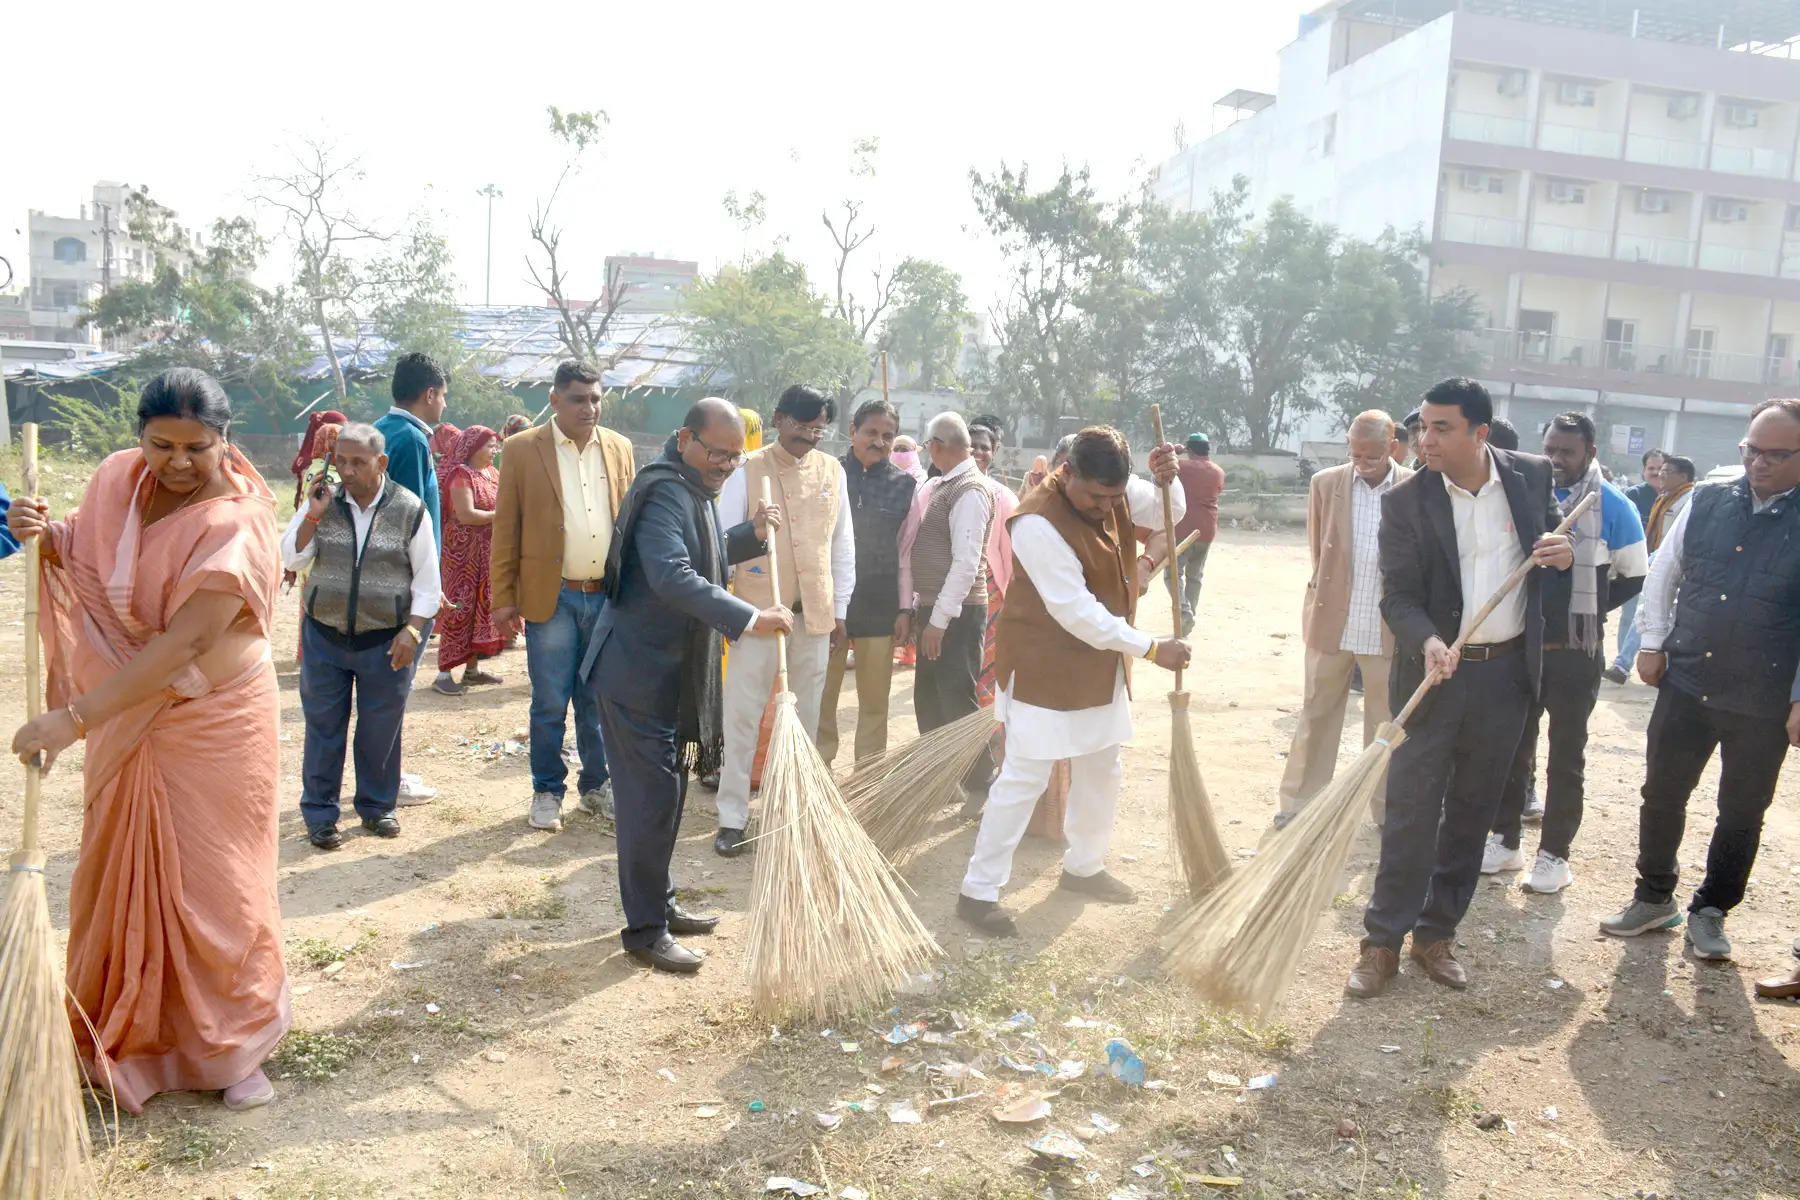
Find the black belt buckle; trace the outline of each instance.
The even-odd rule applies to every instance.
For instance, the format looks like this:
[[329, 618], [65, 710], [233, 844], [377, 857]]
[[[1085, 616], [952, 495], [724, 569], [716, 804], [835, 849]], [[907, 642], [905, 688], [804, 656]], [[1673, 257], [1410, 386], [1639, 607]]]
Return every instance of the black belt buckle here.
[[1460, 655], [1463, 660], [1479, 662], [1492, 660], [1520, 649], [1522, 636], [1504, 642], [1484, 644], [1466, 645], [1460, 650]]

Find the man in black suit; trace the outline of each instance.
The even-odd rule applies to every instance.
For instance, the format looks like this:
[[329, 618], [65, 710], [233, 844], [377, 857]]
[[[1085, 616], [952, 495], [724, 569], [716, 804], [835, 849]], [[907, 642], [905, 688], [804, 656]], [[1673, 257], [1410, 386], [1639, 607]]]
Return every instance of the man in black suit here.
[[675, 934], [711, 933], [718, 919], [686, 913], [676, 902], [669, 864], [680, 825], [688, 774], [717, 770], [723, 746], [721, 659], [723, 640], [791, 632], [792, 614], [780, 606], [760, 610], [724, 589], [727, 566], [768, 553], [766, 539], [782, 523], [779, 507], [757, 504], [751, 520], [723, 532], [718, 529], [716, 495], [744, 459], [745, 430], [739, 409], [722, 399], [701, 399], [665, 445], [662, 457], [641, 470], [622, 502], [605, 569], [607, 601], [582, 668], [582, 678], [596, 689], [614, 790], [620, 887], [626, 922], [621, 941], [631, 956], [657, 969], [686, 973], [698, 970], [703, 957], [677, 942]]
[[[1544, 621], [1536, 571], [1473, 630], [1468, 626], [1510, 573], [1529, 557], [1543, 567], [1567, 570], [1574, 560], [1568, 537], [1546, 533], [1557, 524], [1550, 463], [1542, 457], [1493, 449], [1487, 443], [1493, 403], [1479, 382], [1451, 378], [1431, 388], [1421, 405], [1423, 469], [1384, 495], [1379, 540], [1383, 590], [1381, 611], [1396, 640], [1389, 701], [1397, 714], [1429, 672], [1439, 683], [1413, 716], [1392, 760], [1378, 874], [1367, 910], [1362, 955], [1345, 989], [1354, 997], [1376, 997], [1399, 970], [1398, 952], [1410, 932], [1413, 958], [1433, 981], [1456, 989], [1467, 986], [1467, 972], [1453, 954], [1455, 931], [1474, 894], [1486, 838], [1539, 681]], [[1467, 633], [1459, 656], [1448, 648]]]

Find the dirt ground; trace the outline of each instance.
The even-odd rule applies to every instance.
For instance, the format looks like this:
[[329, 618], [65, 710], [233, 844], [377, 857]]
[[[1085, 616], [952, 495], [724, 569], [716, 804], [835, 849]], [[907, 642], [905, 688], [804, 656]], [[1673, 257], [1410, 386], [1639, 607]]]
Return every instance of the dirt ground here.
[[[1277, 1023], [1249, 1024], [1203, 1009], [1161, 973], [1158, 939], [1179, 909], [1166, 836], [1167, 707], [1159, 682], [1142, 673], [1112, 864], [1143, 896], [1134, 908], [1086, 906], [1055, 890], [1057, 847], [1028, 840], [1008, 894], [1024, 932], [1015, 944], [969, 938], [952, 908], [974, 827], [945, 815], [906, 874], [947, 955], [938, 978], [884, 1012], [778, 1031], [749, 1014], [740, 970], [752, 860], [715, 858], [710, 794], [695, 792], [675, 860], [681, 884], [725, 917], [697, 978], [652, 975], [621, 955], [613, 841], [583, 816], [552, 837], [525, 828], [529, 783], [521, 739], [528, 703], [522, 650], [500, 660], [505, 684], [446, 699], [421, 671], [406, 728], [407, 761], [442, 792], [433, 805], [403, 811], [399, 841], [356, 835], [335, 855], [310, 849], [296, 811], [302, 730], [292, 658], [297, 606], [287, 598], [275, 647], [283, 690], [281, 887], [295, 1024], [274, 1065], [279, 1098], [255, 1114], [228, 1115], [213, 1095], [167, 1095], [118, 1127], [106, 1191], [124, 1197], [755, 1197], [773, 1175], [876, 1198], [1433, 1197], [1768, 1197], [1800, 1194], [1800, 1007], [1754, 1001], [1751, 980], [1788, 969], [1800, 918], [1800, 770], [1783, 780], [1747, 900], [1730, 921], [1739, 964], [1696, 964], [1670, 935], [1603, 940], [1595, 921], [1629, 897], [1649, 688], [1606, 685], [1591, 727], [1588, 818], [1574, 851], [1575, 886], [1560, 897], [1526, 897], [1509, 875], [1482, 885], [1460, 936], [1474, 985], [1462, 995], [1437, 988], [1409, 968], [1384, 999], [1353, 1003], [1342, 994], [1376, 860], [1372, 829], [1360, 836], [1338, 897]], [[1267, 827], [1302, 685], [1298, 616], [1306, 553], [1300, 533], [1226, 532], [1209, 560], [1191, 681], [1200, 758], [1230, 848], [1247, 857]], [[1069, 1083], [1032, 1076], [1054, 1110], [1046, 1124], [1007, 1127], [988, 1115], [1004, 1084], [1024, 1081], [999, 1059], [1084, 1061], [1087, 1073]], [[77, 771], [59, 768], [48, 788], [52, 899], [61, 928], [80, 826]], [[21, 716], [21, 563], [0, 566], [0, 727]], [[930, 1110], [929, 1064], [973, 1063], [989, 1095]], [[1113, 1036], [1133, 1043], [1161, 1088], [1128, 1088], [1102, 1075]], [[1051, 1174], [1026, 1146], [1049, 1129], [1084, 1135], [1086, 1156]], [[1715, 768], [1696, 794], [1683, 866], [1698, 867], [1710, 827]], [[877, 1034], [918, 1016], [939, 1036], [891, 1048]], [[0, 790], [0, 843], [15, 837], [21, 783]], [[896, 674], [895, 736], [911, 733], [910, 673]], [[887, 1106], [909, 1099], [925, 1119], [894, 1124]], [[1146, 627], [1166, 625], [1166, 600], [1146, 602]], [[1274, 1085], [1250, 1091], [1236, 1084], [1273, 1072]], [[1034, 1027], [997, 1028], [1020, 1011]]]

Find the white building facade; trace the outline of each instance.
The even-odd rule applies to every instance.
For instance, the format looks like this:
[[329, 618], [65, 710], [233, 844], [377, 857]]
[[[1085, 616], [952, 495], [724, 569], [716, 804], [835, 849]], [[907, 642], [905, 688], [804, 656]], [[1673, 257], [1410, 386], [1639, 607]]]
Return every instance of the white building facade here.
[[1692, 456], [1701, 469], [1736, 462], [1750, 404], [1767, 395], [1800, 393], [1800, 62], [1787, 56], [1800, 25], [1790, 6], [1727, 2], [1658, 7], [1652, 17], [1630, 7], [1565, 0], [1341, 0], [1303, 19], [1301, 35], [1282, 52], [1276, 101], [1159, 167], [1151, 192], [1171, 208], [1201, 208], [1239, 173], [1250, 178], [1255, 212], [1283, 194], [1310, 216], [1361, 237], [1419, 228], [1429, 241], [1433, 292], [1467, 287], [1484, 310], [1482, 375], [1529, 448], [1550, 416], [1573, 407], [1596, 417], [1608, 462], [1626, 468], [1648, 447]]
[[99, 298], [107, 288], [122, 281], [148, 281], [155, 269], [153, 252], [128, 234], [127, 198], [131, 189], [123, 184], [103, 182], [94, 185], [91, 204], [83, 204], [77, 216], [58, 216], [32, 209], [28, 216], [29, 278], [26, 293], [29, 310], [29, 338], [42, 342], [87, 343], [99, 346], [99, 333], [79, 324], [86, 305]]

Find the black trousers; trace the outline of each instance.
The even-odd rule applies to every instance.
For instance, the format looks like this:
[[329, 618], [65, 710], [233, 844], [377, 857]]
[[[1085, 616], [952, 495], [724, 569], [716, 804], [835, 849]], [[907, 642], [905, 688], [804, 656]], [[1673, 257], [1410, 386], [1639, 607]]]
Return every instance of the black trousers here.
[[665, 931], [668, 911], [676, 896], [670, 868], [685, 801], [688, 773], [678, 758], [674, 718], [622, 706], [602, 693], [599, 698], [599, 715], [613, 785], [619, 882], [626, 925], [620, 936], [626, 950], [652, 947]]
[[[930, 661], [921, 653], [916, 656], [914, 702], [916, 720], [922, 736], [978, 710], [977, 689], [981, 672], [987, 616], [987, 604], [966, 604], [946, 629], [938, 658]], [[964, 777], [964, 785], [980, 792], [990, 787], [995, 771], [991, 754], [986, 749]], [[917, 621], [929, 621], [929, 609], [920, 608]], [[914, 641], [919, 641], [924, 625], [915, 626]]]
[[1539, 847], [1557, 857], [1567, 859], [1584, 814], [1585, 751], [1589, 720], [1597, 699], [1604, 665], [1602, 652], [1585, 653], [1574, 649], [1546, 649], [1543, 654], [1539, 701], [1532, 706], [1503, 793], [1494, 832], [1501, 834], [1508, 849], [1517, 849], [1521, 839], [1521, 825], [1528, 787], [1535, 774], [1536, 749], [1543, 717], [1549, 716], [1549, 742], [1545, 810]]
[[1376, 882], [1365, 916], [1365, 946], [1379, 946], [1398, 951], [1411, 931], [1416, 947], [1453, 936], [1474, 895], [1486, 838], [1497, 814], [1502, 789], [1517, 749], [1532, 699], [1524, 655], [1515, 652], [1489, 661], [1462, 661], [1452, 677], [1435, 688], [1392, 757], [1387, 784], [1387, 810]]
[[1697, 698], [1666, 683], [1661, 687], [1648, 729], [1647, 774], [1641, 794], [1637, 900], [1663, 904], [1672, 898], [1679, 876], [1678, 856], [1684, 830], [1687, 803], [1716, 747], [1721, 755], [1718, 813], [1709, 849], [1705, 879], [1692, 898], [1689, 911], [1711, 906], [1727, 913], [1741, 901], [1759, 848], [1764, 814], [1770, 805], [1789, 746], [1784, 714], [1760, 717], [1723, 712], [1703, 705]]

